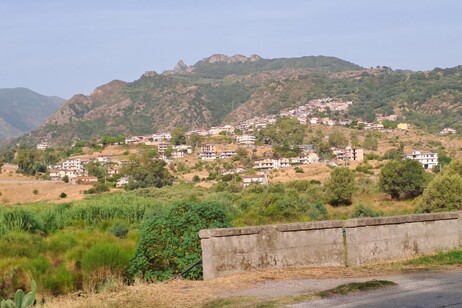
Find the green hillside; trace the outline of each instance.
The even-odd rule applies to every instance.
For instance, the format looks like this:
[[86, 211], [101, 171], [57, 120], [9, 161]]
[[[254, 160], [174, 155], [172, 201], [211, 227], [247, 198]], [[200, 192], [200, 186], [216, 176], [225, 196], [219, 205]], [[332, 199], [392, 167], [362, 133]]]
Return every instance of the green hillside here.
[[48, 97], [25, 88], [15, 88], [13, 89], [0, 89], [0, 140], [6, 139], [12, 137], [18, 136], [33, 129], [38, 127], [49, 116], [55, 111], [56, 111], [64, 100], [58, 97]]
[[246, 57], [238, 55], [231, 57], [215, 55], [188, 67], [182, 63], [178, 69], [161, 74], [149, 71], [139, 79], [130, 83], [114, 81], [99, 87], [89, 96], [77, 95], [69, 100], [38, 129], [20, 140], [27, 144], [34, 144], [44, 139], [56, 144], [68, 144], [77, 139], [86, 139], [108, 135], [138, 135], [170, 130], [177, 126], [186, 129], [204, 128], [225, 123], [236, 123], [253, 117], [279, 113], [283, 109], [292, 108], [302, 105], [313, 99], [332, 97], [352, 101], [353, 105], [345, 115], [331, 112], [322, 115], [337, 118], [351, 118], [374, 121], [376, 114], [388, 115], [397, 114], [402, 120], [434, 132], [448, 126], [462, 132], [462, 90], [461, 67], [434, 70], [426, 72], [394, 71], [386, 67], [365, 69], [340, 59], [329, 57], [308, 57], [288, 59], [263, 59], [257, 56]]

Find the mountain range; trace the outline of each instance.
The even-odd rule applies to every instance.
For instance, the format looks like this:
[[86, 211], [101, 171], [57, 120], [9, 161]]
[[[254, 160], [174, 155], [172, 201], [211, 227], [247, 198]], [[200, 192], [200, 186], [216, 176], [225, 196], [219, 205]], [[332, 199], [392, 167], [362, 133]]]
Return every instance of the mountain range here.
[[65, 102], [65, 99], [54, 96], [45, 96], [25, 88], [14, 88], [10, 89], [0, 89], [0, 141], [13, 137], [17, 137], [38, 127], [54, 112]]
[[160, 74], [153, 71], [146, 72], [137, 80], [130, 82], [115, 80], [99, 87], [89, 96], [76, 95], [66, 102], [37, 129], [22, 137], [19, 141], [30, 144], [46, 141], [56, 144], [68, 144], [75, 140], [111, 135], [138, 135], [171, 130], [172, 128], [197, 129], [225, 123], [235, 123], [256, 116], [278, 113], [282, 110], [306, 104], [309, 100], [326, 97], [333, 97], [350, 100], [353, 104], [347, 114], [341, 115], [334, 112], [329, 116], [357, 118], [373, 121], [376, 115], [397, 114], [407, 121], [430, 130], [436, 130], [446, 126], [462, 129], [462, 66], [445, 69], [436, 68], [428, 72], [394, 71], [387, 67], [365, 68], [335, 57], [313, 56], [294, 58], [264, 59], [256, 55], [248, 57], [240, 55], [214, 55], [189, 66], [180, 60], [174, 69]]

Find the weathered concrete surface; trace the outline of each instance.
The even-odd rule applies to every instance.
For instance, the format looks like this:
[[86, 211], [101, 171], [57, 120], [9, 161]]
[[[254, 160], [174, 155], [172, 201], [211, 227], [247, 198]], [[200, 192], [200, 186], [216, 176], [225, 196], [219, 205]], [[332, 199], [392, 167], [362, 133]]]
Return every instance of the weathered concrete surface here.
[[453, 249], [459, 247], [459, 213], [439, 213], [437, 214], [428, 214], [373, 218], [357, 219], [345, 221], [347, 257], [347, 266], [355, 266], [370, 262], [398, 259], [444, 250]]
[[[353, 219], [344, 221], [322, 221], [318, 222], [222, 229], [200, 230], [203, 259], [204, 277], [206, 279], [249, 270], [292, 267], [355, 266], [370, 262], [398, 259], [444, 250], [462, 247], [462, 211], [453, 213], [441, 213], [372, 218]], [[345, 239], [343, 233], [345, 229]]]
[[204, 280], [233, 273], [249, 270], [272, 268], [320, 266], [340, 266], [344, 264], [344, 246], [342, 232], [342, 221], [324, 221], [320, 222], [240, 228], [203, 230], [200, 233], [203, 257]]

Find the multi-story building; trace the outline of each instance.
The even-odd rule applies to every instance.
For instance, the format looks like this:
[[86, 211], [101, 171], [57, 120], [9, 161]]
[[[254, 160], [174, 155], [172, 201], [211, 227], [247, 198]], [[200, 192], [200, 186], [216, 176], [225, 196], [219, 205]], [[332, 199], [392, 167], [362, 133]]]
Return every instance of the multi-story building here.
[[158, 153], [163, 154], [164, 154], [167, 149], [168, 149], [169, 145], [168, 143], [160, 143], [156, 146], [158, 146]]
[[214, 160], [217, 158], [217, 154], [215, 146], [210, 144], [209, 144], [202, 146], [202, 151], [199, 155], [199, 157], [203, 160]]
[[419, 151], [414, 151], [410, 154], [406, 154], [405, 153], [404, 158], [411, 159], [415, 160], [422, 164], [423, 168], [426, 169], [431, 169], [436, 166], [438, 165], [438, 154], [436, 153], [422, 153]]
[[152, 135], [152, 140], [155, 142], [170, 141], [171, 139], [171, 134], [169, 133], [157, 133]]
[[348, 146], [344, 149], [337, 149], [333, 150], [333, 154], [335, 155], [337, 160], [342, 160], [346, 161], [347, 160], [360, 162], [364, 160], [364, 153], [363, 149], [359, 148], [353, 148], [350, 146]]
[[249, 146], [254, 145], [256, 141], [256, 137], [252, 135], [241, 135], [236, 137], [236, 140], [238, 144], [248, 145]]
[[62, 163], [62, 169], [68, 170], [71, 169], [83, 169], [82, 160], [80, 159], [68, 159]]

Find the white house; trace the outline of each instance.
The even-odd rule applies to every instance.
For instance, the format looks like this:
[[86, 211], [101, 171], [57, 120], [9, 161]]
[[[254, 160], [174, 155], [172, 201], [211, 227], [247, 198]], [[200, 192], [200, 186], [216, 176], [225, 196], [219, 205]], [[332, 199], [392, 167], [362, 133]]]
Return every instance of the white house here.
[[83, 169], [82, 160], [80, 159], [68, 159], [62, 163], [62, 168], [65, 169]]
[[103, 156], [98, 156], [96, 160], [98, 162], [103, 165], [104, 165], [108, 164], [112, 162], [112, 156], [108, 155], [101, 155]]
[[241, 135], [236, 137], [236, 140], [238, 144], [249, 145], [254, 145], [256, 141], [256, 137], [252, 135]]
[[266, 173], [262, 173], [264, 174], [248, 175], [244, 175], [240, 176], [242, 177], [243, 186], [246, 187], [250, 186], [251, 184], [256, 183], [263, 185], [268, 185], [268, 181]]
[[445, 128], [439, 133], [442, 135], [452, 134], [456, 134], [456, 130], [451, 128]]
[[235, 151], [223, 151], [225, 152], [221, 152], [219, 156], [222, 159], [229, 158], [237, 154]]
[[431, 169], [436, 166], [438, 165], [438, 154], [436, 153], [422, 153], [419, 151], [414, 151], [410, 154], [406, 154], [405, 153], [404, 158], [411, 159], [419, 161], [422, 165], [424, 169]]
[[156, 133], [158, 134], [153, 134], [152, 137], [153, 141], [155, 142], [170, 141], [171, 139], [171, 134], [169, 133]]
[[127, 177], [123, 177], [119, 179], [116, 183], [116, 187], [120, 188], [121, 187], [129, 183], [129, 178]]

